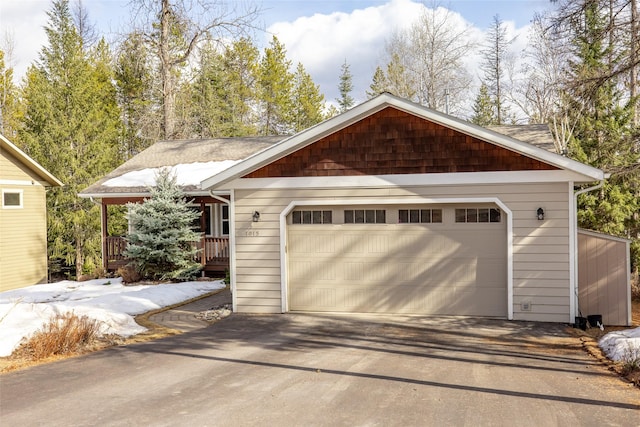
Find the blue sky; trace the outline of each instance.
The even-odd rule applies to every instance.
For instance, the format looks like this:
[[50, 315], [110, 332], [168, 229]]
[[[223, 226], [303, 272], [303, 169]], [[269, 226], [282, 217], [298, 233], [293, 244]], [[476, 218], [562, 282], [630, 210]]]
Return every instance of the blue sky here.
[[[283, 42], [294, 65], [301, 62], [319, 85], [327, 100], [332, 102], [337, 96], [337, 89], [340, 67], [346, 60], [354, 77], [354, 97], [358, 102], [363, 100], [376, 66], [381, 63], [384, 43], [393, 31], [408, 27], [424, 7], [432, 5], [432, 1], [399, 0], [262, 0], [260, 20], [267, 31], [257, 34], [256, 41], [264, 47], [274, 34]], [[8, 33], [13, 39], [14, 50], [12, 64], [18, 77], [22, 76], [30, 64], [35, 60], [46, 39], [42, 28], [47, 22], [46, 12], [50, 7], [50, 0], [0, 0], [0, 46], [6, 46], [4, 39]], [[445, 0], [435, 3], [460, 14], [462, 18], [473, 26], [476, 35], [480, 40], [496, 14], [510, 26], [510, 34], [519, 40], [513, 47], [516, 54], [525, 45], [527, 27], [535, 13], [553, 7], [548, 0]], [[115, 40], [117, 33], [125, 31], [129, 16], [128, 0], [83, 0], [84, 6], [88, 9], [90, 18], [109, 41]]]

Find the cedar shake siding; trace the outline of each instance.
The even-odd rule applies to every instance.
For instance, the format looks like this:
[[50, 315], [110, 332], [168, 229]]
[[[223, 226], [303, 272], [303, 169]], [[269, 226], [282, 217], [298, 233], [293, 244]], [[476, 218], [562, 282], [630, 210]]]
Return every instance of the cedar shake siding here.
[[391, 107], [388, 107], [348, 127], [315, 142], [244, 176], [246, 178], [339, 176], [474, 172], [542, 170], [558, 170], [554, 166], [481, 140]]

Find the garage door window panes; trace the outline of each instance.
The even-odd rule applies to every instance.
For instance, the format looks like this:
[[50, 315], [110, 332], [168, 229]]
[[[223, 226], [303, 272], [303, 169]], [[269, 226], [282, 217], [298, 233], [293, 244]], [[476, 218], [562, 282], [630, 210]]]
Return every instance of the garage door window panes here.
[[455, 209], [455, 221], [458, 223], [497, 223], [501, 222], [501, 210], [494, 208], [466, 208], [464, 209]]
[[442, 209], [405, 209], [398, 211], [398, 217], [399, 223], [442, 223]]
[[302, 211], [294, 211], [292, 214], [292, 224], [332, 224], [332, 211], [328, 210], [321, 211], [319, 210], [306, 210]]
[[344, 223], [373, 223], [382, 224], [386, 223], [386, 210], [344, 210]]

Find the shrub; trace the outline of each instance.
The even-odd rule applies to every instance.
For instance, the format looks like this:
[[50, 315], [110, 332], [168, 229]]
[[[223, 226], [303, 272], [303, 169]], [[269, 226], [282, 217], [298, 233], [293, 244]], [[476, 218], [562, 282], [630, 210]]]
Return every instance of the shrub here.
[[99, 325], [97, 321], [86, 316], [78, 316], [73, 313], [57, 314], [40, 330], [33, 335], [22, 344], [19, 351], [34, 360], [44, 359], [51, 356], [58, 355], [71, 354], [77, 352], [97, 338], [99, 334]]
[[142, 278], [140, 274], [134, 267], [130, 266], [126, 266], [118, 269], [116, 274], [122, 278], [124, 283], [134, 283], [140, 281]]
[[625, 349], [622, 361], [622, 366], [623, 374], [627, 375], [633, 372], [640, 371], [640, 347], [634, 346], [630, 343], [626, 349]]

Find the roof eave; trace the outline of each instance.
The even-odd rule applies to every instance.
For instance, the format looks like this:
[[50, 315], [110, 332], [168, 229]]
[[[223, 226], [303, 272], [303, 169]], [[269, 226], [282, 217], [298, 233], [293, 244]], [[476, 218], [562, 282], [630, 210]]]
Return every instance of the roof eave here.
[[[141, 197], [146, 198], [151, 197], [151, 192], [135, 192], [101, 193], [100, 192], [82, 193], [82, 192], [77, 194], [80, 198], [91, 199], [98, 199], [121, 198], [139, 198]], [[200, 190], [196, 191], [183, 192], [186, 197], [194, 197], [209, 196], [210, 192], [207, 190]]]
[[511, 150], [559, 168], [575, 172], [597, 181], [605, 180], [605, 176], [602, 170], [581, 163], [471, 123], [427, 108], [418, 104], [384, 93], [351, 109], [344, 113], [301, 132], [249, 157], [226, 170], [202, 181], [200, 186], [204, 189], [218, 188], [228, 182], [236, 179], [306, 146], [328, 135], [338, 131], [350, 125], [387, 107], [393, 107], [406, 112], [474, 137], [494, 144], [503, 148]]
[[4, 149], [12, 155], [17, 158], [31, 170], [47, 182], [52, 186], [64, 186], [64, 184], [34, 160], [7, 139], [4, 135], [0, 134], [0, 140]]

